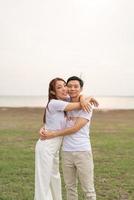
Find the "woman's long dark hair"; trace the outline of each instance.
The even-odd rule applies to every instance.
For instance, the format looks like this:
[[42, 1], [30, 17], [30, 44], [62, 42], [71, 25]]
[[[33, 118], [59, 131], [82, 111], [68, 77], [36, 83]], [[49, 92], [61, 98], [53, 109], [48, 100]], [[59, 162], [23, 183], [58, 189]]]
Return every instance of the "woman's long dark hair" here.
[[55, 92], [56, 92], [55, 86], [57, 81], [62, 81], [66, 84], [65, 80], [64, 80], [61, 78], [54, 78], [54, 79], [50, 81], [49, 85], [48, 94], [48, 101], [44, 111], [43, 119], [43, 123], [47, 122], [46, 121], [46, 110], [51, 99], [57, 99]]

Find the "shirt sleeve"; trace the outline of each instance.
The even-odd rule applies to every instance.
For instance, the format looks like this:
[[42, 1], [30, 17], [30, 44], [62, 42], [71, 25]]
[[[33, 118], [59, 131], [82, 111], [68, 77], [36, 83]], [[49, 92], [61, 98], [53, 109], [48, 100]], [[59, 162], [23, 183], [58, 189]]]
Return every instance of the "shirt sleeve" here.
[[84, 118], [90, 121], [92, 116], [93, 111], [92, 108], [90, 112], [83, 111], [82, 109], [79, 113], [79, 117], [81, 118]]
[[65, 101], [60, 100], [56, 100], [54, 99], [50, 101], [48, 105], [48, 109], [52, 112], [57, 111], [64, 111], [66, 106], [70, 103]]

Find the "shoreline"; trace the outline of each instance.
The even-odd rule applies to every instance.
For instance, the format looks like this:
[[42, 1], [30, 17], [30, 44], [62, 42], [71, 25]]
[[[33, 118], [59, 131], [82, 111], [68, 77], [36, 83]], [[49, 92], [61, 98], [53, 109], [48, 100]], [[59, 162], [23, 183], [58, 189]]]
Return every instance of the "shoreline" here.
[[[29, 109], [35, 110], [33, 109], [37, 110], [35, 109], [40, 110], [44, 110], [45, 107], [37, 107], [33, 106], [32, 108], [32, 106], [26, 107], [28, 106], [24, 107], [26, 106], [22, 107], [15, 107], [17, 106], [13, 107], [5, 106], [0, 106], [0, 110], [16, 110], [14, 109], [19, 110], [19, 109], [22, 110], [31, 110]], [[94, 112], [103, 112], [118, 111], [134, 111], [134, 108], [94, 108], [94, 110], [93, 108]]]
[[[41, 108], [41, 109], [45, 107], [47, 103], [47, 97], [39, 96], [32, 97], [30, 96], [20, 96], [14, 97], [16, 96], [13, 96], [9, 97], [4, 97], [0, 98], [0, 107], [11, 108]], [[101, 97], [96, 97], [97, 101], [99, 102], [99, 106], [97, 109], [102, 110], [133, 110], [134, 108], [134, 97], [113, 97], [115, 96], [109, 97], [103, 96]], [[96, 111], [96, 108], [94, 108], [95, 109]]]

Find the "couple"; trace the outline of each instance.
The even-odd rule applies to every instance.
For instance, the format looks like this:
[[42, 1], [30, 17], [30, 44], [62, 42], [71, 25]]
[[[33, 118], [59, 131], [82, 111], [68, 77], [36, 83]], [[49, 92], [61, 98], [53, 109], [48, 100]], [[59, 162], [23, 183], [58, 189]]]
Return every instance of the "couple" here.
[[62, 200], [61, 187], [61, 180], [59, 170], [59, 151], [62, 143], [62, 161], [64, 180], [66, 185], [67, 195], [67, 200], [78, 200], [77, 187], [77, 177], [79, 178], [81, 185], [85, 195], [85, 200], [96, 200], [96, 196], [94, 187], [93, 166], [93, 160], [91, 146], [89, 138], [89, 127], [92, 114], [91, 106], [89, 109], [89, 103], [97, 106], [98, 104], [96, 100], [92, 98], [88, 98], [83, 101], [84, 97], [80, 94], [83, 88], [83, 81], [79, 77], [73, 76], [68, 79], [66, 83], [63, 79], [59, 78], [55, 78], [50, 82], [49, 87], [48, 102], [45, 111], [44, 119], [45, 125], [45, 129], [41, 128], [40, 133], [40, 139], [36, 142], [35, 157], [35, 200]]

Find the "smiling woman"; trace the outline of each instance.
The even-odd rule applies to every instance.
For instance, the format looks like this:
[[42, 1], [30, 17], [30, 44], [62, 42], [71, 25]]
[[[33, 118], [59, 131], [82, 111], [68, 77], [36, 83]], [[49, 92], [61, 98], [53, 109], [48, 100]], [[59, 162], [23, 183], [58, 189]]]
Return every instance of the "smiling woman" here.
[[[63, 138], [53, 138], [55, 139], [42, 141], [39, 139], [36, 144], [35, 152], [35, 195], [34, 199], [37, 200], [44, 200], [42, 199], [51, 200], [60, 200], [62, 199], [61, 190], [61, 180], [59, 170], [59, 150], [61, 145], [62, 139]], [[63, 79], [59, 78], [54, 78], [49, 84], [48, 102], [45, 110], [45, 114], [44, 118], [45, 126], [46, 128], [51, 130], [62, 129], [61, 125], [65, 125], [64, 111], [65, 107], [70, 103], [64, 101], [67, 97], [67, 90], [66, 83]], [[57, 100], [57, 99], [61, 99], [62, 100]]]

